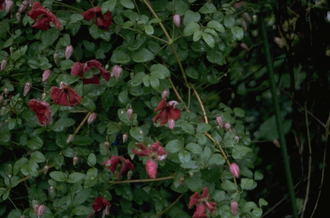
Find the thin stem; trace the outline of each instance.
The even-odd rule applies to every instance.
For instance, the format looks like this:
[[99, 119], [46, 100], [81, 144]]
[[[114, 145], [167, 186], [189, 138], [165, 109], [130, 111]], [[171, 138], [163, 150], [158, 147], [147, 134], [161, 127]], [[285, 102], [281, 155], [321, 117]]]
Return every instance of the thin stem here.
[[12, 204], [15, 208], [17, 211], [18, 209], [14, 203], [9, 196], [8, 199]]
[[[144, 33], [146, 35], [160, 41], [166, 43], [167, 45], [168, 42], [167, 41], [152, 35]], [[127, 27], [128, 28], [122, 28], [125, 29], [133, 31], [141, 33], [139, 32], [141, 31], [138, 31], [135, 29]]]
[[290, 198], [292, 209], [293, 217], [298, 218], [297, 209], [294, 191], [293, 187], [293, 183], [291, 173], [289, 158], [287, 151], [286, 143], [283, 131], [281, 118], [279, 105], [279, 101], [277, 95], [273, 69], [268, 41], [266, 29], [263, 18], [264, 17], [260, 16], [261, 26], [265, 52], [268, 72], [269, 74], [269, 79], [273, 101], [273, 105], [275, 109], [275, 114], [277, 130], [279, 137], [281, 145], [281, 149], [287, 181], [288, 190]]
[[200, 105], [201, 109], [202, 110], [205, 123], [208, 123], [208, 119], [206, 113], [202, 102], [200, 98], [198, 93], [192, 84], [190, 83], [191, 88], [192, 88], [195, 95]]
[[[19, 184], [20, 183], [27, 180], [32, 177], [32, 175], [28, 175], [30, 176], [27, 176], [19, 180]], [[38, 174], [44, 171], [42, 170], [44, 169], [42, 169], [38, 171]], [[55, 166], [52, 165], [47, 166], [49, 167], [49, 169]]]
[[75, 131], [73, 135], [76, 135], [82, 126], [86, 121], [89, 117], [91, 113], [92, 112], [88, 112], [84, 119], [83, 120], [80, 124]]
[[132, 180], [116, 181], [109, 181], [110, 184], [116, 184], [131, 183], [146, 182], [162, 181], [165, 180], [174, 179], [175, 177], [175, 175], [171, 175], [173, 176], [162, 177], [153, 179], [144, 179]]
[[[171, 84], [172, 88], [174, 91], [177, 97], [180, 102], [184, 102], [181, 97], [174, 85], [171, 79], [172, 78], [168, 78], [168, 79]], [[187, 106], [186, 105], [184, 106], [186, 111], [189, 113], [190, 112]]]
[[168, 210], [178, 202], [179, 200], [185, 193], [182, 193], [174, 202], [162, 211], [155, 216], [158, 217], [160, 216]]

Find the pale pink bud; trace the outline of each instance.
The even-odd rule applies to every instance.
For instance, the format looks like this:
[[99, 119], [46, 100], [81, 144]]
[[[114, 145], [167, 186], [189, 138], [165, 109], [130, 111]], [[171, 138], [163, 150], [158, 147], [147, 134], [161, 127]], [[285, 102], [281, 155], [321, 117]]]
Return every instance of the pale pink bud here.
[[238, 209], [238, 203], [236, 201], [232, 201], [231, 204], [231, 212], [235, 217], [237, 215]]
[[240, 171], [239, 166], [235, 163], [231, 163], [233, 164], [230, 164], [229, 170], [232, 175], [237, 178], [239, 178]]
[[71, 56], [73, 52], [73, 48], [72, 45], [68, 45], [66, 48], [65, 55], [66, 59], [69, 59]]
[[42, 99], [43, 101], [46, 97], [46, 93], [42, 93]]
[[89, 117], [87, 122], [89, 123], [87, 124], [91, 124], [97, 117], [97, 114], [95, 113], [91, 113]]
[[130, 169], [127, 174], [127, 179], [130, 180], [131, 180], [133, 173], [132, 169], [131, 171]]
[[243, 21], [242, 19], [241, 24], [241, 25], [245, 32], [247, 31], [247, 25], [244, 19]]
[[249, 50], [248, 46], [244, 43], [241, 43], [240, 45], [242, 49], [243, 47], [243, 49], [248, 51]]
[[34, 204], [33, 207], [35, 213], [37, 214], [38, 212], [39, 204]]
[[171, 100], [173, 101], [169, 101], [168, 104], [168, 105], [173, 106], [174, 109], [175, 107], [178, 103], [177, 101]]
[[56, 65], [59, 59], [59, 55], [56, 51], [53, 55], [53, 58]]
[[221, 117], [222, 116], [217, 116], [216, 119], [217, 122], [221, 129], [222, 127], [223, 129], [224, 123], [223, 125], [223, 121]]
[[24, 87], [24, 91], [23, 95], [26, 96], [30, 90], [30, 89], [32, 85], [32, 83], [31, 82], [27, 82]]
[[127, 111], [127, 115], [129, 120], [131, 121], [133, 116], [133, 109], [131, 108], [130, 107]]
[[239, 143], [239, 137], [237, 136], [235, 136], [234, 139], [237, 144]]
[[6, 68], [7, 64], [7, 60], [5, 58], [3, 61], [2, 59], [1, 66], [1, 71], [2, 71]]
[[21, 13], [17, 12], [16, 15], [16, 17], [19, 23], [21, 20]]
[[18, 11], [19, 13], [23, 13], [26, 9], [28, 5], [28, 0], [24, 0], [20, 6]]
[[4, 93], [6, 97], [9, 93], [9, 89], [7, 88], [5, 88], [3, 92], [4, 92]]
[[251, 23], [251, 19], [248, 13], [246, 11], [245, 14], [244, 12], [242, 16], [250, 23]]
[[109, 141], [105, 141], [104, 144], [105, 147], [108, 148], [109, 148], [110, 144]]
[[276, 138], [275, 140], [274, 138], [273, 143], [277, 148], [278, 148], [282, 147], [280, 145], [280, 143]]
[[159, 155], [158, 157], [158, 161], [162, 161], [166, 159], [167, 155], [168, 154], [162, 154], [164, 155]]
[[38, 218], [40, 218], [44, 212], [45, 208], [45, 204], [44, 206], [43, 204], [38, 207], [37, 214]]
[[43, 173], [46, 175], [49, 169], [49, 166], [47, 165], [45, 165], [43, 169]]
[[226, 123], [225, 126], [226, 130], [231, 134], [232, 133], [231, 130], [231, 125], [228, 123]]
[[76, 156], [74, 157], [73, 158], [73, 166], [76, 166], [79, 160], [80, 159]]
[[162, 92], [162, 99], [166, 99], [168, 94], [168, 92], [169, 91], [165, 90]]
[[67, 137], [66, 142], [67, 144], [71, 143], [73, 141], [74, 137], [74, 136], [75, 135], [71, 134]]
[[5, 12], [8, 13], [12, 10], [13, 6], [13, 1], [11, 0], [6, 0]]
[[173, 21], [176, 26], [179, 27], [180, 27], [181, 21], [180, 15], [176, 14], [173, 16]]
[[51, 70], [48, 69], [44, 71], [42, 77], [42, 83], [43, 83], [48, 80], [51, 75]]
[[174, 129], [175, 123], [174, 119], [169, 119], [168, 121], [168, 125], [169, 129]]
[[282, 39], [278, 37], [274, 37], [274, 42], [280, 47], [278, 48], [282, 48], [284, 45], [283, 40]]
[[123, 134], [123, 143], [125, 143], [128, 139], [128, 135], [127, 134]]
[[118, 65], [114, 65], [112, 69], [111, 76], [114, 76], [116, 78], [117, 82], [122, 74], [123, 69]]
[[257, 20], [257, 15], [255, 13], [253, 16], [253, 21], [256, 22]]

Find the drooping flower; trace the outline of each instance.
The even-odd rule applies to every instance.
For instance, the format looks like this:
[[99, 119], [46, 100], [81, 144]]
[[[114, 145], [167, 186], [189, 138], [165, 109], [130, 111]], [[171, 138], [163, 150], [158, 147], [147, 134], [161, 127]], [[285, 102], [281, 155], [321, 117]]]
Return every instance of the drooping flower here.
[[131, 160], [126, 159], [121, 156], [115, 156], [115, 155], [111, 157], [111, 159], [104, 161], [103, 165], [108, 166], [108, 170], [109, 168], [114, 175], [115, 172], [118, 164], [121, 163], [121, 167], [117, 178], [119, 180], [122, 174], [126, 172], [131, 169], [133, 170], [135, 169], [134, 165], [129, 161]]
[[118, 65], [114, 65], [112, 69], [111, 76], [114, 76], [116, 79], [118, 81], [120, 77], [121, 76], [123, 71], [122, 67], [121, 67]]
[[[29, 16], [34, 20], [36, 21], [32, 26], [32, 27], [46, 31], [46, 30], [51, 28], [50, 23], [51, 22], [53, 22], [55, 26], [59, 29], [61, 28], [61, 25], [59, 21], [55, 15], [42, 6], [40, 2], [36, 1], [38, 2], [34, 2], [32, 9], [26, 14]], [[37, 22], [37, 18], [40, 16], [41, 16], [38, 21]]]
[[62, 81], [59, 88], [55, 87], [52, 87], [50, 93], [50, 95], [54, 103], [64, 106], [70, 106], [72, 107], [77, 104], [80, 104], [81, 100], [81, 96], [77, 93], [76, 94], [75, 90], [70, 87], [71, 86], [64, 83]]
[[167, 152], [159, 145], [159, 141], [158, 141], [151, 146], [151, 150], [147, 149], [142, 143], [137, 143], [137, 146], [139, 147], [133, 147], [133, 148], [132, 152], [136, 154], [141, 157], [149, 157], [149, 158], [146, 163], [146, 171], [150, 178], [155, 179], [157, 174], [157, 161], [161, 161], [167, 158]]
[[86, 63], [86, 64], [78, 62], [75, 62], [71, 69], [71, 74], [74, 76], [80, 75], [79, 76], [84, 79], [82, 79], [84, 84], [101, 84], [99, 79], [97, 75], [95, 75], [91, 78], [84, 78], [84, 76], [85, 72], [86, 72], [92, 68], [95, 68], [99, 70], [100, 71], [100, 75], [108, 82], [111, 76], [110, 72], [109, 72], [103, 68], [102, 69], [102, 64], [96, 60], [91, 60]]
[[24, 0], [20, 6], [18, 11], [19, 13], [23, 13], [26, 9], [28, 5], [28, 0]]
[[43, 203], [41, 206], [40, 204], [37, 210], [37, 214], [38, 218], [40, 218], [43, 214], [45, 209], [45, 205]]
[[171, 101], [168, 103], [167, 104], [166, 99], [162, 99], [162, 100], [154, 111], [160, 111], [152, 120], [154, 123], [160, 120], [160, 126], [162, 126], [166, 123], [169, 122], [169, 128], [172, 129], [174, 128], [174, 124], [176, 120], [178, 120], [181, 114], [181, 110], [177, 108], [175, 108], [175, 105], [178, 104], [176, 101]]
[[106, 217], [105, 216], [105, 215], [109, 215], [110, 211], [111, 204], [104, 198], [102, 197], [96, 197], [92, 206], [92, 207], [94, 211], [94, 215], [98, 216], [102, 216], [102, 218]]
[[191, 208], [193, 205], [198, 204], [196, 208], [196, 210], [194, 214], [193, 213], [193, 218], [200, 218], [209, 217], [204, 213], [206, 212], [206, 208], [208, 208], [209, 211], [212, 215], [216, 209], [216, 205], [217, 206], [215, 202], [210, 202], [209, 200], [210, 196], [208, 193], [208, 189], [206, 186], [203, 190], [203, 192], [202, 196], [197, 192], [192, 195], [190, 200], [188, 208]]
[[230, 172], [234, 177], [239, 178], [240, 172], [239, 166], [235, 163], [231, 163], [233, 164], [230, 164], [229, 169]]
[[43, 83], [48, 80], [51, 75], [51, 70], [48, 69], [44, 71], [42, 77], [42, 83]]
[[13, 6], [13, 4], [14, 4], [12, 0], [6, 0], [6, 4], [5, 9], [6, 13], [8, 13], [12, 10]]
[[71, 56], [73, 52], [73, 46], [71, 45], [69, 45], [66, 47], [65, 54], [66, 59], [69, 59]]
[[34, 113], [35, 113], [39, 123], [44, 126], [48, 125], [51, 121], [52, 120], [52, 116], [51, 109], [49, 103], [41, 101], [34, 99], [33, 99], [29, 101], [28, 104]]
[[84, 18], [85, 20], [89, 21], [93, 19], [94, 18], [96, 18], [95, 23], [100, 29], [104, 29], [108, 30], [110, 25], [112, 25], [112, 16], [110, 11], [109, 13], [109, 11], [104, 14], [102, 14], [101, 9], [101, 7], [94, 7], [81, 14]]
[[24, 87], [24, 90], [23, 95], [26, 96], [30, 90], [30, 89], [32, 85], [32, 83], [31, 82], [27, 82]]
[[87, 122], [89, 123], [87, 124], [91, 124], [93, 122], [95, 122], [93, 121], [97, 118], [97, 114], [95, 113], [91, 113], [89, 117]]
[[175, 14], [173, 17], [173, 21], [176, 26], [179, 27], [180, 27], [181, 21], [180, 15], [179, 14]]

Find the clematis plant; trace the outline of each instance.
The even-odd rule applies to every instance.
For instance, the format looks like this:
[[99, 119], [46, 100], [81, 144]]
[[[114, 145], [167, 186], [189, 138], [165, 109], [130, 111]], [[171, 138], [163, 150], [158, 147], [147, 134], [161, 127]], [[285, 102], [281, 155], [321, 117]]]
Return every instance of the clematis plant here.
[[160, 121], [160, 126], [162, 126], [166, 123], [168, 123], [168, 127], [171, 129], [173, 129], [175, 124], [175, 121], [179, 119], [181, 114], [181, 110], [177, 108], [175, 108], [175, 105], [179, 103], [175, 101], [171, 101], [168, 103], [167, 104], [166, 99], [162, 99], [162, 100], [154, 111], [160, 111], [152, 120], [155, 124], [159, 119]]
[[135, 147], [134, 146], [132, 152], [136, 154], [141, 157], [149, 157], [149, 158], [146, 163], [146, 171], [150, 178], [155, 179], [157, 174], [157, 162], [160, 161], [165, 160], [167, 156], [167, 152], [159, 145], [159, 141], [158, 141], [151, 146], [151, 150], [147, 149], [142, 143], [137, 143]]
[[102, 64], [96, 60], [90, 60], [85, 64], [78, 62], [74, 63], [74, 64], [71, 69], [71, 73], [74, 77], [75, 76], [79, 75], [82, 79], [84, 84], [101, 84], [99, 79], [97, 75], [95, 75], [91, 78], [84, 78], [84, 74], [89, 70], [92, 68], [95, 68], [99, 70], [100, 71], [100, 75], [108, 82], [111, 76], [110, 72], [109, 72], [103, 68], [102, 69]]
[[41, 125], [46, 126], [50, 123], [52, 119], [52, 115], [51, 110], [49, 103], [41, 101], [34, 99], [30, 99], [32, 100], [28, 101], [28, 104], [34, 113], [35, 113], [38, 120]]
[[121, 156], [117, 156], [113, 155], [109, 160], [105, 161], [104, 161], [103, 165], [107, 166], [111, 171], [114, 174], [119, 163], [121, 164], [121, 167], [117, 177], [118, 181], [119, 180], [122, 174], [130, 170], [134, 170], [135, 168], [133, 164], [132, 164], [130, 160], [126, 159]]
[[210, 196], [208, 193], [208, 187], [204, 187], [206, 188], [203, 188], [203, 192], [202, 196], [197, 192], [195, 193], [191, 196], [188, 208], [190, 208], [194, 205], [197, 204], [197, 207], [195, 213], [193, 214], [193, 218], [198, 218], [209, 217], [204, 213], [206, 212], [206, 208], [208, 208], [209, 211], [212, 215], [216, 209], [217, 204], [214, 202], [210, 202], [209, 200]]
[[56, 87], [52, 87], [50, 93], [52, 100], [53, 98], [54, 103], [64, 106], [69, 106], [73, 107], [74, 105], [82, 103], [81, 102], [81, 97], [77, 92], [76, 94], [75, 90], [70, 87], [71, 86], [62, 82], [61, 81], [59, 89]]
[[112, 16], [110, 11], [109, 13], [109, 11], [104, 14], [102, 14], [101, 9], [101, 7], [95, 7], [93, 8], [92, 8], [83, 13], [82, 14], [85, 20], [89, 21], [93, 19], [94, 18], [96, 18], [95, 23], [100, 29], [104, 29], [108, 30], [110, 25], [112, 24]]
[[106, 216], [104, 215], [109, 215], [110, 213], [110, 209], [111, 205], [105, 198], [101, 197], [97, 196], [94, 201], [92, 206], [93, 210], [93, 212], [89, 215], [86, 217], [92, 217], [93, 215], [97, 216], [101, 216], [103, 218]]

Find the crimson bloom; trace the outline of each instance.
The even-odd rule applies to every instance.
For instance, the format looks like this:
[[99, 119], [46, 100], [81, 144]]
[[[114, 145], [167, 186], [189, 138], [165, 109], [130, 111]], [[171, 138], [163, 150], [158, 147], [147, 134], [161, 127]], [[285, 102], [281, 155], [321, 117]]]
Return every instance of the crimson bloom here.
[[6, 0], [0, 0], [0, 10], [2, 11], [3, 10], [4, 2]]
[[135, 169], [134, 165], [129, 161], [131, 160], [126, 159], [121, 156], [115, 156], [115, 155], [111, 157], [111, 159], [104, 161], [103, 165], [108, 166], [108, 170], [109, 168], [113, 174], [114, 174], [118, 164], [121, 162], [121, 166], [117, 179], [119, 180], [122, 174], [126, 172], [131, 169], [133, 170]]
[[91, 60], [86, 63], [75, 62], [71, 69], [71, 73], [73, 76], [77, 76], [78, 75], [82, 78], [83, 78], [83, 83], [86, 84], [101, 84], [99, 79], [97, 75], [95, 75], [91, 78], [85, 79], [83, 74], [92, 68], [95, 68], [99, 70], [100, 71], [100, 75], [108, 82], [111, 76], [110, 72], [109, 72], [103, 68], [102, 69], [102, 65], [99, 61], [95, 60]]
[[104, 217], [105, 215], [109, 215], [110, 211], [111, 204], [104, 198], [102, 197], [96, 197], [92, 206], [93, 209], [96, 216], [100, 216]]
[[[41, 5], [40, 2], [37, 1], [33, 3], [32, 9], [27, 13], [28, 17], [29, 15], [33, 20], [37, 21], [33, 24], [32, 27], [46, 31], [46, 30], [51, 28], [50, 23], [51, 22], [53, 22], [55, 26], [59, 29], [61, 28], [61, 25], [59, 21], [56, 16]], [[40, 16], [41, 16], [38, 21], [35, 20]]]
[[109, 13], [109, 11], [104, 14], [102, 14], [101, 9], [101, 7], [94, 7], [81, 14], [84, 18], [85, 20], [89, 21], [93, 19], [94, 18], [96, 18], [95, 23], [100, 29], [104, 29], [108, 30], [110, 25], [112, 25], [112, 16], [110, 11]]
[[157, 174], [157, 161], [161, 161], [165, 159], [167, 156], [167, 152], [159, 145], [159, 141], [158, 141], [151, 146], [151, 150], [147, 149], [142, 143], [138, 143], [136, 144], [140, 147], [139, 148], [133, 147], [133, 148], [132, 152], [136, 154], [141, 157], [149, 157], [149, 158], [146, 163], [146, 171], [150, 178], [155, 179]]
[[38, 120], [41, 125], [45, 126], [49, 124], [51, 122], [52, 118], [51, 109], [49, 103], [41, 101], [34, 99], [33, 99], [29, 101], [28, 104], [34, 113], [35, 113]]
[[70, 106], [72, 107], [77, 104], [80, 104], [81, 100], [81, 96], [76, 93], [74, 89], [73, 89], [68, 85], [62, 82], [61, 82], [59, 88], [55, 87], [52, 87], [50, 93], [51, 98], [53, 99], [54, 103], [64, 106]]
[[176, 120], [178, 120], [181, 114], [181, 110], [177, 108], [175, 108], [175, 105], [179, 103], [175, 101], [171, 101], [168, 103], [167, 104], [166, 99], [162, 99], [162, 100], [154, 111], [160, 111], [152, 120], [154, 123], [158, 121], [160, 118], [160, 126], [162, 126], [166, 123], [168, 123], [169, 128], [172, 129], [174, 128], [174, 124]]
[[215, 210], [217, 205], [213, 202], [209, 202], [210, 195], [208, 193], [208, 189], [206, 186], [203, 190], [203, 192], [202, 196], [197, 192], [194, 194], [192, 196], [189, 203], [189, 207], [187, 208], [191, 208], [193, 205], [198, 204], [196, 208], [196, 210], [194, 214], [193, 213], [193, 218], [201, 218], [208, 217], [205, 213], [207, 207], [211, 214], [213, 214]]

